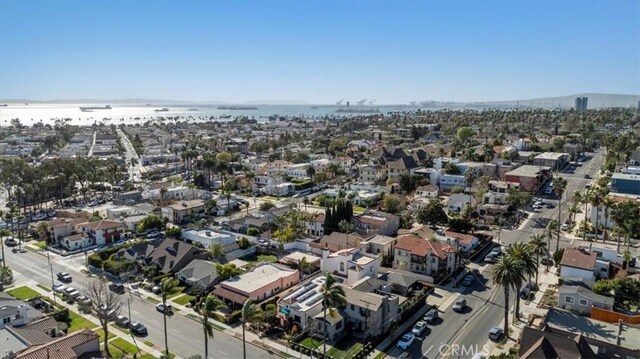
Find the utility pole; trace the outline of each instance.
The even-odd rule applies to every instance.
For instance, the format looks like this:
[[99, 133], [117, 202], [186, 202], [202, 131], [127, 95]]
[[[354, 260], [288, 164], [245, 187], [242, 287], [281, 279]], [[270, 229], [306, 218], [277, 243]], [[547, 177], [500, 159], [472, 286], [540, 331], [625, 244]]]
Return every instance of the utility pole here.
[[53, 272], [52, 263], [50, 259], [50, 255], [48, 247], [47, 246], [47, 251], [46, 249], [48, 262], [50, 269], [51, 279], [52, 291], [54, 303], [54, 306], [56, 303], [56, 298], [55, 291], [53, 291], [54, 281]]

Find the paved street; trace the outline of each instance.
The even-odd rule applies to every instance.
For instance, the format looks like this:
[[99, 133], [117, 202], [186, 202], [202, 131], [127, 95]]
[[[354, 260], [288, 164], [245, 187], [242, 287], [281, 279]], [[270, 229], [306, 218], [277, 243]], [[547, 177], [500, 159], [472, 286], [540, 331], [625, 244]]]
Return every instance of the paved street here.
[[[183, 358], [197, 354], [202, 355], [204, 350], [202, 326], [186, 316], [181, 312], [167, 319], [169, 331], [169, 349], [179, 357]], [[13, 253], [5, 249], [7, 265], [14, 269], [17, 285], [28, 280], [32, 280], [49, 287], [51, 286], [51, 274], [46, 256], [29, 251], [25, 253]], [[146, 292], [141, 290], [139, 296], [126, 294], [131, 300], [131, 311], [132, 319], [142, 322], [148, 327], [149, 335], [143, 340], [149, 340], [158, 345], [159, 349], [164, 348], [164, 337], [162, 316], [155, 308], [155, 304], [147, 300]], [[73, 281], [70, 285], [82, 292], [83, 282], [88, 277], [79, 271], [84, 267], [84, 255], [80, 254], [64, 259], [58, 256], [51, 256], [54, 274], [61, 271], [68, 271], [73, 277]], [[242, 350], [242, 341], [221, 332], [215, 331], [214, 338], [209, 341], [210, 350], [216, 353], [211, 357], [220, 358], [237, 358], [241, 356]], [[247, 358], [269, 358], [274, 357], [267, 352], [247, 343]], [[126, 305], [122, 309], [123, 314], [128, 315]]]
[[[122, 144], [125, 148], [126, 152], [126, 164], [132, 181], [137, 181], [141, 180], [142, 165], [140, 161], [139, 157], [128, 138], [118, 127], [117, 132]], [[136, 163], [132, 172], [131, 159], [135, 159]]]

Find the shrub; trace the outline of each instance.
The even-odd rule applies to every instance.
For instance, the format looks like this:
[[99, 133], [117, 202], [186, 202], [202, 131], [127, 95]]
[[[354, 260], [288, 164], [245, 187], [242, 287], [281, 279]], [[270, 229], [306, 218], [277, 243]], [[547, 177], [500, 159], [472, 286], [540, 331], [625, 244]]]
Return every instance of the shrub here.
[[53, 317], [56, 321], [61, 322], [68, 323], [70, 322], [69, 311], [66, 307], [57, 311], [53, 313]]

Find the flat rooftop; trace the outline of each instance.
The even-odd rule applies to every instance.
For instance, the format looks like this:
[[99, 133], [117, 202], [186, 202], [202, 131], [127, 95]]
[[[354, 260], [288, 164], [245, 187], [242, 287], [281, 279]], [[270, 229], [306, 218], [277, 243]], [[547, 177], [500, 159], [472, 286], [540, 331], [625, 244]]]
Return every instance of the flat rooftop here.
[[612, 175], [612, 179], [618, 179], [633, 180], [640, 181], [640, 175], [628, 173], [615, 173]]
[[249, 272], [242, 274], [239, 276], [223, 282], [226, 287], [232, 288], [245, 293], [251, 293], [273, 282], [289, 276], [298, 271], [297, 270], [281, 268], [271, 264], [267, 264], [260, 266]]
[[554, 160], [558, 160], [565, 156], [567, 157], [570, 155], [567, 153], [547, 152], [544, 152], [534, 157], [535, 159]]
[[510, 176], [529, 177], [536, 177], [540, 172], [545, 171], [550, 171], [552, 167], [544, 166], [524, 165], [506, 173], [506, 176], [512, 175]]
[[[558, 329], [573, 333], [581, 333], [583, 336], [609, 343], [613, 345], [617, 345], [619, 325], [595, 320], [575, 314], [568, 311], [552, 309], [548, 313], [546, 319], [546, 323], [549, 327]], [[639, 328], [622, 323], [622, 331], [620, 335], [620, 346], [630, 349], [636, 350], [640, 350], [640, 328]]]
[[302, 285], [291, 294], [282, 299], [282, 302], [289, 304], [295, 311], [304, 312], [318, 305], [323, 301], [319, 291], [324, 281], [324, 277], [320, 276]]

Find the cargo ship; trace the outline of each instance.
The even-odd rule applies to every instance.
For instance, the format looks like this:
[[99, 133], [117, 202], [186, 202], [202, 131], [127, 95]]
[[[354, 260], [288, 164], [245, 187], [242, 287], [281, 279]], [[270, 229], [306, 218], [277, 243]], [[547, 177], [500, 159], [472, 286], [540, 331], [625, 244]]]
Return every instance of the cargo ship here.
[[167, 108], [163, 108], [159, 109], [155, 109], [155, 112], [167, 112], [170, 110]]
[[80, 110], [84, 112], [91, 112], [94, 110], [109, 110], [113, 108], [109, 105], [105, 105], [107, 106], [96, 106], [84, 107], [80, 107]]

